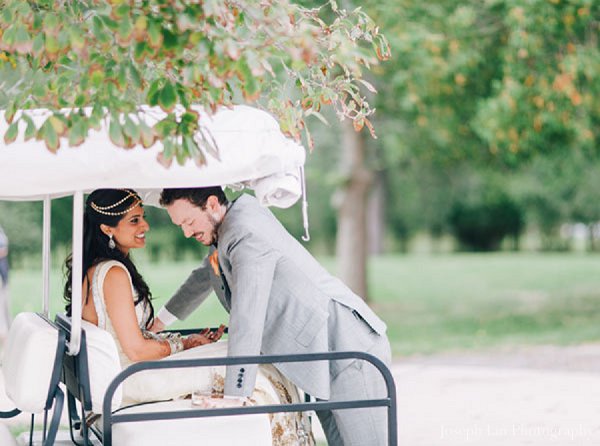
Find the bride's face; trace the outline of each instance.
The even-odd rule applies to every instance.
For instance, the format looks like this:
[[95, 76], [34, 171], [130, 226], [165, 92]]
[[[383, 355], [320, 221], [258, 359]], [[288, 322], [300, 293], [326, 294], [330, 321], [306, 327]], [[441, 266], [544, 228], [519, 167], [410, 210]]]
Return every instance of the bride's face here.
[[213, 209], [213, 204], [210, 199], [215, 197], [209, 197], [204, 210], [185, 199], [175, 200], [171, 205], [167, 206], [167, 211], [173, 223], [181, 228], [186, 238], [194, 237], [198, 242], [208, 246], [212, 244], [216, 241], [216, 234], [219, 223], [219, 215], [218, 210]]
[[129, 249], [136, 248], [143, 248], [145, 245], [145, 234], [149, 229], [149, 225], [146, 221], [143, 207], [140, 201], [140, 204], [125, 214], [116, 227], [111, 228], [114, 239], [118, 248], [127, 255]]

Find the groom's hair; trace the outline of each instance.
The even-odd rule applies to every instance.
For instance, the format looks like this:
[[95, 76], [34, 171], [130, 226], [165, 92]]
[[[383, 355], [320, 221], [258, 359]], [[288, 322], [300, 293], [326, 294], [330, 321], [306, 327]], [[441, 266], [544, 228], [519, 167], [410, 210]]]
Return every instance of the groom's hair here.
[[214, 187], [192, 188], [181, 188], [165, 189], [161, 192], [160, 203], [163, 207], [169, 206], [179, 199], [185, 199], [204, 210], [208, 198], [213, 195], [216, 196], [220, 204], [223, 205], [227, 204], [228, 202], [223, 190], [219, 185]]

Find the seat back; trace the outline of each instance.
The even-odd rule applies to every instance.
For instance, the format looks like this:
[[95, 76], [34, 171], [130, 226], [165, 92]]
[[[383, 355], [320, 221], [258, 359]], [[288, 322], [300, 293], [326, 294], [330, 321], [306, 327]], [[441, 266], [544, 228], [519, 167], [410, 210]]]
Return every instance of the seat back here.
[[[79, 353], [75, 356], [69, 356], [65, 354], [63, 380], [70, 394], [82, 403], [86, 411], [92, 410], [94, 413], [101, 414], [103, 401], [107, 387], [117, 374], [121, 372], [121, 367], [116, 345], [112, 336], [104, 330], [86, 321], [82, 321], [82, 333]], [[71, 318], [59, 313], [56, 317], [56, 322], [69, 340], [71, 332]], [[113, 400], [112, 409], [114, 410], [120, 406], [122, 399], [122, 391], [120, 387], [115, 393]]]
[[38, 413], [51, 408], [59, 384], [63, 354], [65, 350], [65, 338], [54, 324], [41, 314], [25, 312], [17, 315], [10, 328], [3, 354], [2, 364], [6, 393], [19, 410], [26, 412]]

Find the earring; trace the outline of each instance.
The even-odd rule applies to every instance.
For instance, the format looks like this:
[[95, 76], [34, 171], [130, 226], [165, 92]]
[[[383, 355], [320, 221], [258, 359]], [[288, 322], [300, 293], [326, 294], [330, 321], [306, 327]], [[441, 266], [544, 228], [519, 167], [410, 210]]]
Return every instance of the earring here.
[[115, 249], [116, 245], [115, 241], [113, 239], [113, 234], [110, 234], [109, 237], [108, 246], [111, 250], [114, 249]]

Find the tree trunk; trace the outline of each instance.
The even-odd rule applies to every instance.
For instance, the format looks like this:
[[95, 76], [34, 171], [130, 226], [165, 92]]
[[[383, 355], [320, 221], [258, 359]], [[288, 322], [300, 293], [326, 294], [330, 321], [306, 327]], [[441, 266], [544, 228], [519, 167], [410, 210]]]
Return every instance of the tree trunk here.
[[338, 269], [339, 276], [354, 292], [368, 300], [367, 285], [367, 258], [368, 254], [367, 213], [367, 204], [372, 178], [372, 174], [365, 164], [365, 153], [366, 147], [362, 134], [355, 132], [350, 121], [346, 120], [342, 122], [342, 155], [340, 164], [341, 170], [345, 180], [337, 193], [338, 197], [337, 242], [336, 246]]
[[373, 187], [368, 199], [367, 227], [368, 235], [368, 253], [371, 255], [378, 255], [382, 254], [384, 250], [385, 216], [384, 197], [385, 193], [382, 172], [373, 179]]

